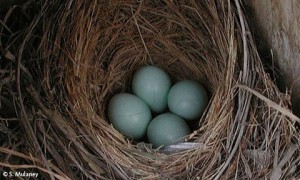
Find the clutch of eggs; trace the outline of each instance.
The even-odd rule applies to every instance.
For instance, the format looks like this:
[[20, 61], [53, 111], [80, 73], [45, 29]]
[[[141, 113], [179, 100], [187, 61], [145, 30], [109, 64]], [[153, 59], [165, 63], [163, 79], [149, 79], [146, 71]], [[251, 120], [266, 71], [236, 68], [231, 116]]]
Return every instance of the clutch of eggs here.
[[[163, 70], [155, 66], [149, 65], [141, 68], [136, 71], [133, 77], [131, 87], [133, 94], [127, 93], [120, 93], [113, 96], [108, 105], [108, 117], [114, 128], [116, 129], [124, 135], [135, 140], [139, 140], [147, 134], [147, 137], [149, 141], [155, 148], [169, 145], [183, 141], [183, 138], [188, 135], [191, 131], [186, 121], [197, 120], [201, 117], [209, 101], [207, 93], [205, 89], [201, 84], [194, 80], [182, 80], [172, 85], [169, 75]], [[152, 113], [159, 114], [152, 119]]]

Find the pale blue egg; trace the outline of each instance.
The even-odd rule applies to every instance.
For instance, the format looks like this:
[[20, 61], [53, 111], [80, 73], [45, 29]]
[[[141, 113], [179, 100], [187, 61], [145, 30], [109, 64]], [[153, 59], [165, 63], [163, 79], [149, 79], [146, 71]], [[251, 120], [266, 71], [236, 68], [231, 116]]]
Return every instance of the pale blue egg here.
[[187, 120], [194, 120], [200, 118], [200, 117], [208, 104], [208, 96], [206, 91], [204, 87], [196, 81], [192, 80], [184, 80], [179, 82], [172, 86], [169, 92], [168, 97], [168, 106], [171, 112], [172, 112], [178, 115]]
[[113, 127], [126, 136], [132, 138], [136, 140], [142, 138], [146, 134], [148, 125], [152, 117], [151, 112], [149, 108], [146, 103], [136, 96], [128, 93], [121, 93], [112, 97], [109, 103], [108, 108], [108, 117], [110, 121], [113, 125]]
[[159, 115], [152, 120], [148, 126], [147, 135], [149, 142], [154, 146], [152, 147], [156, 148], [160, 146], [165, 146], [170, 145], [174, 143], [182, 142], [184, 139], [183, 139], [186, 135], [190, 134], [190, 129], [185, 120], [182, 119], [182, 118], [175, 114], [171, 113], [165, 113]]
[[167, 73], [165, 72], [161, 69], [157, 67], [150, 65], [149, 66], [145, 66], [141, 68], [134, 74], [132, 82], [132, 89], [133, 93], [139, 97], [148, 104], [148, 105], [153, 112], [160, 113], [167, 109], [167, 98], [169, 90], [171, 86], [171, 81]]

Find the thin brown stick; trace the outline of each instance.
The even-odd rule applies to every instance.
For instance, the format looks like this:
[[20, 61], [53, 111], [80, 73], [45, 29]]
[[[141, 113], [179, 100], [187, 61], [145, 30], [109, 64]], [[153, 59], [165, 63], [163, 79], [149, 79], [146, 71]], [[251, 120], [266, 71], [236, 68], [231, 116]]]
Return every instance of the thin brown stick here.
[[296, 122], [300, 123], [300, 118], [293, 114], [289, 109], [285, 108], [271, 100], [263, 95], [257, 91], [253, 89], [248, 87], [249, 86], [241, 85], [240, 84], [236, 86], [242, 89], [246, 90], [250, 92], [260, 99], [266, 103], [268, 107], [271, 107], [280, 112], [284, 115], [290, 118], [293, 123]]

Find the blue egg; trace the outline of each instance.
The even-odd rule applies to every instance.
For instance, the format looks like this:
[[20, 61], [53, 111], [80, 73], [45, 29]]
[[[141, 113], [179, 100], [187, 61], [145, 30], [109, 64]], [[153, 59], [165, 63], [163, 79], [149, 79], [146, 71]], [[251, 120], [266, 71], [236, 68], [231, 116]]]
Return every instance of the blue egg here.
[[149, 65], [150, 66], [145, 66], [141, 68], [134, 74], [132, 82], [132, 88], [133, 94], [134, 94], [141, 98], [150, 108], [153, 112], [160, 113], [167, 109], [167, 98], [169, 90], [171, 86], [171, 81], [167, 73], [165, 72], [161, 69], [157, 67]]
[[114, 128], [126, 136], [136, 140], [142, 138], [146, 134], [148, 125], [152, 117], [151, 112], [149, 108], [146, 103], [136, 96], [128, 93], [121, 93], [112, 97], [109, 103], [108, 108], [108, 117]]
[[155, 148], [162, 146], [165, 146], [170, 145], [174, 143], [182, 142], [184, 137], [190, 134], [190, 129], [185, 120], [184, 120], [180, 117], [179, 116], [172, 113], [165, 113], [159, 115], [152, 120], [148, 126], [147, 135], [149, 141], [153, 146]]
[[168, 106], [171, 112], [172, 112], [178, 115], [187, 120], [194, 120], [200, 118], [200, 117], [208, 104], [208, 96], [206, 91], [204, 87], [196, 81], [192, 80], [184, 80], [179, 82], [172, 86], [169, 92], [168, 97]]

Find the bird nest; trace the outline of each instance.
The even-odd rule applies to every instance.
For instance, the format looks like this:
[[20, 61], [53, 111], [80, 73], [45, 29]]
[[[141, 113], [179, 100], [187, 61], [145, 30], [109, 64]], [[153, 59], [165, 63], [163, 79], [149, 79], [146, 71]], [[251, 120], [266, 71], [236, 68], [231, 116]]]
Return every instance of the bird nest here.
[[[1, 165], [12, 169], [21, 168], [37, 168], [42, 176], [60, 179], [218, 179], [228, 179], [291, 178], [300, 176], [298, 167], [300, 159], [299, 136], [296, 131], [295, 124], [300, 119], [291, 113], [290, 108], [289, 94], [280, 93], [268, 73], [266, 73], [259, 57], [245, 17], [242, 6], [238, 0], [225, 1], [209, 0], [197, 1], [193, 0], [139, 1], [120, 0], [100, 1], [47, 0], [34, 3], [35, 15], [16, 39], [10, 53], [8, 47], [3, 55], [7, 62], [5, 67], [11, 67], [11, 94], [21, 129], [19, 136], [26, 136], [25, 148], [15, 148], [7, 143], [1, 148], [1, 152], [26, 160], [28, 166], [19, 166], [10, 158], [1, 158]], [[206, 86], [210, 96], [210, 102], [198, 125], [184, 141], [193, 143], [192, 147], [180, 151], [165, 153], [153, 148], [147, 143], [133, 141], [120, 134], [109, 122], [107, 116], [107, 108], [110, 98], [117, 93], [130, 91], [131, 80], [134, 72], [144, 65], [154, 65], [166, 71], [174, 82], [184, 79], [195, 79]], [[3, 119], [0, 126], [9, 129], [7, 124], [16, 123]]]

